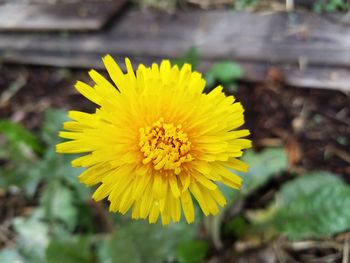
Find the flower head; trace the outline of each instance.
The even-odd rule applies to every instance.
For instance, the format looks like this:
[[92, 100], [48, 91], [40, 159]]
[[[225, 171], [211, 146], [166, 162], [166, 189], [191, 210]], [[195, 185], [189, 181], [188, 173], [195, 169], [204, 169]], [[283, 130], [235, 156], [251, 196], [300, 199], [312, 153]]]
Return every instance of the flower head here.
[[244, 123], [242, 106], [231, 96], [226, 97], [220, 85], [208, 94], [203, 93], [205, 82], [200, 73], [191, 70], [191, 66], [186, 63], [183, 67], [173, 66], [166, 59], [159, 65], [153, 64], [150, 68], [140, 64], [135, 74], [129, 59], [126, 59], [127, 73], [123, 73], [115, 61], [108, 55], [102, 59], [112, 81], [112, 83], [94, 70], [88, 72], [95, 84], [91, 86], [79, 81], [74, 85], [80, 93], [98, 106], [94, 114], [70, 110], [68, 114], [72, 121], [64, 122], [64, 131], [60, 132], [60, 137], [71, 140], [57, 145], [57, 153], [85, 153], [85, 155], [74, 160], [71, 165], [88, 168], [79, 176], [80, 181], [89, 186], [100, 184], [92, 196], [96, 202], [107, 197], [110, 203], [110, 211], [124, 213], [131, 209], [133, 219], [148, 219], [150, 223], [155, 223], [160, 216], [163, 224], [180, 221], [182, 211], [188, 223], [194, 222], [194, 212], [193, 197], [197, 202], [205, 215], [216, 214], [227, 202], [218, 187], [218, 182], [237, 189], [241, 187], [242, 179], [230, 170], [245, 171], [249, 168], [245, 163], [237, 159], [243, 154], [242, 150], [251, 146], [251, 140], [241, 138], [249, 135], [249, 130], [235, 130]]

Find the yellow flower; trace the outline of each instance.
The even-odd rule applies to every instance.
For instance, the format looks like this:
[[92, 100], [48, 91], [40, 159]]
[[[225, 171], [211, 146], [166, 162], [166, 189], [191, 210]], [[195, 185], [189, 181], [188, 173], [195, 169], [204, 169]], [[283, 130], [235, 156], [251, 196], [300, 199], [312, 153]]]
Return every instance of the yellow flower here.
[[87, 153], [71, 162], [74, 167], [88, 167], [79, 177], [81, 182], [88, 186], [99, 184], [92, 198], [97, 201], [108, 197], [110, 204], [109, 211], [124, 213], [131, 209], [133, 219], [148, 219], [150, 223], [155, 223], [160, 216], [163, 224], [180, 221], [182, 211], [188, 223], [193, 222], [195, 217], [193, 201], [193, 196], [205, 215], [216, 215], [219, 211], [218, 205], [222, 207], [227, 203], [218, 186], [219, 182], [236, 189], [240, 189], [242, 182], [241, 178], [230, 170], [247, 171], [247, 165], [236, 158], [243, 155], [242, 150], [251, 146], [251, 140], [241, 138], [250, 134], [248, 130], [235, 130], [244, 123], [243, 108], [232, 96], [226, 97], [219, 86], [207, 94], [203, 94], [205, 82], [200, 73], [192, 70], [190, 65], [186, 64], [180, 69], [176, 66], [172, 66], [168, 60], [163, 60], [160, 66], [153, 64], [150, 68], [140, 64], [135, 74], [129, 59], [125, 59], [127, 74], [123, 73], [111, 56], [107, 55], [102, 59], [112, 81], [112, 83], [93, 69], [88, 73], [95, 83], [93, 87], [79, 81], [75, 85], [76, 89], [88, 99], [98, 105], [95, 113], [71, 111], [67, 114], [73, 121], [64, 122], [64, 130], [58, 136], [71, 140], [57, 145], [57, 153]]

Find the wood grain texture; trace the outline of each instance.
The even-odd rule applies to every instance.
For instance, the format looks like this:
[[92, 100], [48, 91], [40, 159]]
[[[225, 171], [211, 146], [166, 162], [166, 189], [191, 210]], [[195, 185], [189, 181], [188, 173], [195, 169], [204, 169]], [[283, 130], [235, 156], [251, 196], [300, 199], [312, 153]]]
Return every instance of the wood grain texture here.
[[27, 3], [12, 1], [0, 4], [0, 31], [76, 31], [97, 30], [101, 29], [114, 14], [119, 11], [126, 2], [126, 0], [104, 0], [96, 1], [89, 0], [85, 1], [79, 1], [67, 2], [59, 1], [52, 4], [43, 2], [32, 1]]
[[338, 89], [349, 91], [350, 49], [350, 27], [335, 23], [331, 20], [314, 14], [304, 13], [255, 13], [216, 11], [203, 11], [178, 13], [173, 15], [151, 12], [131, 11], [112, 24], [107, 30], [91, 33], [84, 33], [64, 35], [60, 34], [0, 34], [0, 60], [21, 63], [84, 67], [101, 67], [100, 57], [108, 53], [119, 59], [127, 56], [138, 62], [158, 61], [163, 58], [178, 58], [194, 45], [199, 48], [202, 64], [210, 64], [219, 60], [233, 60], [239, 62], [246, 71], [246, 80], [264, 81], [268, 67], [276, 66], [282, 69], [287, 84], [299, 86]]

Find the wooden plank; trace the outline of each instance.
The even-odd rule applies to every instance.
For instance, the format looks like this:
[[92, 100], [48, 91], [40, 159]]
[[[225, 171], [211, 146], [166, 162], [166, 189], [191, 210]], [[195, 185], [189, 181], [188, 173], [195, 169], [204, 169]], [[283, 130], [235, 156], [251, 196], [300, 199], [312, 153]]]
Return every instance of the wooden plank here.
[[197, 46], [205, 59], [223, 59], [227, 58], [245, 61], [250, 61], [299, 64], [337, 66], [350, 66], [350, 28], [332, 23], [320, 16], [300, 13], [291, 16], [285, 13], [251, 14], [220, 11], [185, 13], [174, 15], [146, 13], [135, 11], [126, 15], [107, 32], [98, 32], [94, 34], [49, 35], [17, 34], [6, 35], [0, 34], [1, 39], [0, 44], [1, 49], [29, 51], [58, 51], [72, 53], [76, 52], [93, 53], [99, 52], [107, 53], [143, 55], [157, 57], [177, 57], [184, 53], [192, 46]]
[[193, 46], [197, 46], [201, 54], [201, 59], [205, 64], [224, 59], [238, 61], [247, 72], [246, 79], [261, 81], [265, 79], [267, 69], [272, 65], [281, 68], [285, 75], [286, 82], [291, 85], [349, 90], [350, 48], [350, 28], [333, 22], [315, 14], [299, 13], [262, 13], [254, 14], [241, 12], [211, 11], [186, 12], [173, 15], [149, 12], [131, 11], [105, 31], [88, 34], [84, 33], [67, 35], [51, 34], [0, 34], [0, 58], [5, 62], [22, 62], [34, 64], [87, 67], [101, 67], [100, 58], [105, 54], [109, 53], [118, 58], [128, 56], [139, 62], [157, 61], [163, 58], [175, 58], [180, 56]]
[[[299, 67], [290, 65], [272, 64], [245, 62], [238, 62], [244, 73], [243, 80], [251, 82], [265, 82], [268, 77], [268, 71], [272, 68], [278, 68], [283, 76], [285, 84], [296, 87], [338, 90], [346, 92], [350, 92], [350, 69], [346, 68], [328, 67], [308, 67], [304, 69], [300, 69]], [[8, 63], [19, 63], [31, 65], [45, 65], [57, 67], [83, 68], [105, 70], [101, 58], [104, 54], [100, 53], [85, 55], [87, 54], [79, 54], [75, 53], [71, 55], [63, 56], [59, 52], [55, 53], [42, 53], [38, 54], [32, 53], [21, 53], [15, 52], [8, 57], [3, 59]], [[154, 58], [146, 56], [131, 57], [135, 67], [141, 63], [149, 65], [154, 62], [160, 62], [161, 58]], [[215, 61], [210, 61], [202, 59], [198, 69], [201, 72], [205, 72]], [[125, 70], [124, 60], [124, 56], [113, 54], [113, 56], [121, 67]]]
[[96, 1], [88, 0], [86, 1], [79, 1], [67, 2], [58, 1], [57, 3], [51, 4], [48, 2], [8, 2], [0, 5], [0, 31], [78, 31], [97, 30], [101, 29], [114, 14], [121, 9], [126, 2], [126, 0], [116, 0], [112, 1], [104, 0]]

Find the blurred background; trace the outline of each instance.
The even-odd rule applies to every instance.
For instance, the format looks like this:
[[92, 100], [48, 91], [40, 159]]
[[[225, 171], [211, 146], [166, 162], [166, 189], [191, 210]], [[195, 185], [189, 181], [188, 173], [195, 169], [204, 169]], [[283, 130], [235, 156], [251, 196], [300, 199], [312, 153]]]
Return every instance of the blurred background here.
[[[343, 0], [187, 0], [38, 0], [0, 0], [0, 263], [7, 263], [231, 263], [305, 263], [350, 262], [350, 42], [350, 3]], [[60, 140], [57, 135], [69, 109], [93, 112], [93, 104], [82, 98], [73, 87], [76, 79], [91, 83], [86, 72], [94, 67], [106, 75], [100, 58], [109, 53], [124, 67], [124, 57], [129, 57], [135, 64], [157, 62], [166, 57], [178, 65], [189, 63], [203, 73], [207, 81], [206, 93], [220, 83], [228, 95], [234, 95], [245, 106], [246, 128], [250, 129], [254, 147], [242, 157], [251, 167], [249, 172], [242, 175], [245, 183], [241, 192], [223, 188], [228, 204], [218, 216], [204, 218], [198, 209], [195, 224], [188, 225], [184, 221], [164, 227], [159, 224], [151, 225], [144, 221], [131, 221], [129, 216], [108, 213], [108, 202], [95, 203], [91, 199], [91, 190], [79, 183], [77, 177], [82, 170], [71, 168], [70, 162], [74, 157], [55, 154], [54, 147]]]

